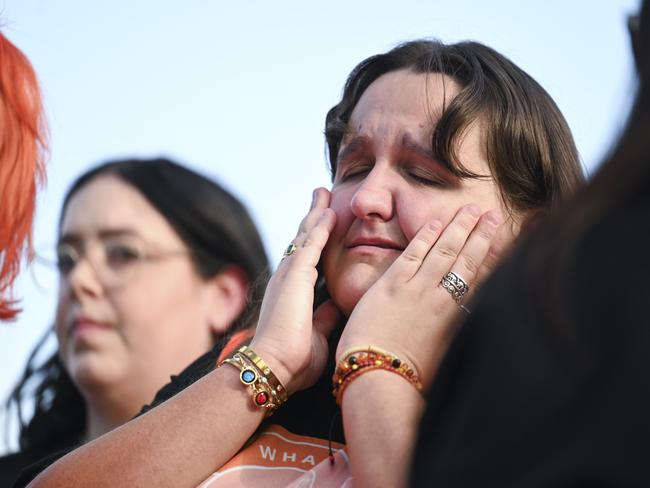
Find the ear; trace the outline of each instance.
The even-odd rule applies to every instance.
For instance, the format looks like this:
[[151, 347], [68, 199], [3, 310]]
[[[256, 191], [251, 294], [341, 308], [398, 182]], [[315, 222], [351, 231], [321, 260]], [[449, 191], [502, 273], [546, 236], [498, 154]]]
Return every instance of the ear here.
[[205, 306], [206, 317], [212, 332], [218, 334], [224, 333], [241, 314], [246, 306], [249, 283], [247, 275], [243, 269], [234, 265], [230, 265], [206, 283]]

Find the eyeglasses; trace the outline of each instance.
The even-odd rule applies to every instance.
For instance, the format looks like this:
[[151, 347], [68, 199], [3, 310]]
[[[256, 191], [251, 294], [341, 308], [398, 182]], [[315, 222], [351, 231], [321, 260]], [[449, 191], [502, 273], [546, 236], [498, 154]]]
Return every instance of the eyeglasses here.
[[46, 292], [54, 291], [61, 284], [68, 280], [70, 275], [83, 259], [87, 259], [88, 263], [103, 286], [111, 289], [123, 286], [134, 278], [144, 264], [189, 255], [189, 250], [171, 250], [165, 251], [155, 250], [140, 238], [130, 236], [126, 238], [121, 237], [100, 239], [97, 246], [87, 246], [82, 242], [63, 242], [58, 244], [53, 251], [46, 249], [37, 251], [31, 267], [32, 275], [38, 287]]

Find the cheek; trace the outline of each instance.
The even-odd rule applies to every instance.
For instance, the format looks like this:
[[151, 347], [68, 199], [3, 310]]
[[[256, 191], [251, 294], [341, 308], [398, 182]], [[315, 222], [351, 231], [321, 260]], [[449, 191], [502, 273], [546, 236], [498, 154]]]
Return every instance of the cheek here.
[[335, 213], [337, 218], [336, 223], [335, 231], [344, 226], [348, 226], [352, 218], [351, 208], [350, 205], [353, 194], [353, 190], [348, 188], [335, 187], [331, 191], [330, 207]]
[[353, 216], [350, 210], [350, 201], [351, 191], [339, 187], [331, 190], [330, 208], [336, 213], [336, 221], [335, 226], [322, 253], [323, 258], [326, 262], [334, 253], [334, 248], [339, 248], [338, 244], [341, 244], [347, 231], [353, 220]]
[[433, 220], [439, 220], [445, 228], [448, 225], [458, 208], [445, 201], [445, 199], [429, 197], [415, 201], [411, 199], [409, 202], [400, 202], [399, 208], [399, 224], [402, 232], [409, 242], [413, 239], [416, 234], [424, 225]]

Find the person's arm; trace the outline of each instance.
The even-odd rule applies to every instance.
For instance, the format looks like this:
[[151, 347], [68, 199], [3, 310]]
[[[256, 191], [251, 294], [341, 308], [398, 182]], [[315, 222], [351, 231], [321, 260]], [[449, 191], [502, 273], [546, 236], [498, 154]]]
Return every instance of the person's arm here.
[[[454, 326], [463, 313], [448, 291], [438, 284], [449, 270], [458, 274], [471, 286], [483, 280], [496, 261], [496, 251], [490, 249], [500, 224], [499, 216], [489, 212], [479, 219], [464, 207], [443, 231], [439, 222], [432, 222], [421, 229], [403, 253], [362, 298], [353, 311], [338, 345], [337, 361], [347, 350], [372, 346], [388, 351], [404, 361], [416, 371], [425, 387], [430, 384], [455, 330]], [[342, 392], [342, 410], [345, 434], [355, 486], [390, 487], [406, 486], [413, 448], [417, 435], [417, 427], [424, 405], [423, 395], [412, 384], [399, 374], [381, 369], [373, 369], [352, 380]]]
[[[114, 486], [168, 486], [172, 487], [195, 486], [232, 458], [252, 435], [263, 419], [264, 412], [253, 405], [250, 392], [240, 381], [237, 370], [227, 365], [215, 370], [180, 393], [143, 415], [68, 454], [41, 473], [29, 486], [35, 487]], [[265, 294], [257, 330], [251, 346], [266, 362], [291, 393], [310, 385], [322, 374], [327, 358], [327, 336], [336, 324], [338, 316], [335, 308], [328, 302], [313, 313], [313, 292], [317, 274], [316, 268], [321, 252], [334, 225], [335, 215], [329, 207], [329, 193], [323, 189], [316, 191], [310, 212], [301, 224], [298, 235], [294, 240], [297, 249], [281, 263], [271, 280]]]
[[417, 439], [417, 426], [424, 407], [423, 397], [413, 386], [395, 374], [380, 369], [363, 375], [352, 382], [346, 390], [342, 404], [342, 410], [348, 453], [350, 457], [355, 486], [368, 487], [397, 487], [405, 485], [412, 456], [412, 451]]
[[235, 454], [260, 424], [264, 413], [253, 406], [249, 392], [242, 386], [236, 368], [222, 367], [209, 374], [160, 406], [70, 453], [39, 475], [30, 485], [35, 487], [110, 486], [196, 486]]

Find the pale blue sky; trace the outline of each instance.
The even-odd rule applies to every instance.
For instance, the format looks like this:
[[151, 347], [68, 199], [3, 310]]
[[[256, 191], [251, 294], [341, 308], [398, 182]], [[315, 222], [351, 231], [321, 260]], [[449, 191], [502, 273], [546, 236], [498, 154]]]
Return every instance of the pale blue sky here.
[[[70, 181], [91, 164], [113, 157], [170, 155], [223, 182], [246, 202], [261, 227], [271, 259], [276, 262], [309, 204], [312, 188], [328, 184], [322, 133], [325, 113], [337, 100], [347, 74], [359, 60], [415, 37], [436, 37], [448, 42], [473, 38], [498, 49], [530, 73], [549, 91], [570, 123], [586, 168], [593, 169], [623, 124], [626, 105], [632, 95], [632, 63], [625, 24], [626, 16], [638, 8], [639, 0], [526, 0], [385, 1], [271, 2], [252, 0], [242, 2], [138, 0], [88, 1], [0, 0], [4, 32], [29, 56], [41, 78], [51, 129], [51, 152], [48, 187], [40, 198], [35, 233], [37, 246], [53, 242], [61, 199]], [[23, 367], [28, 352], [51, 320], [55, 299], [37, 292], [26, 273], [16, 287], [26, 309], [17, 323], [0, 325], [0, 398], [4, 398]]]

